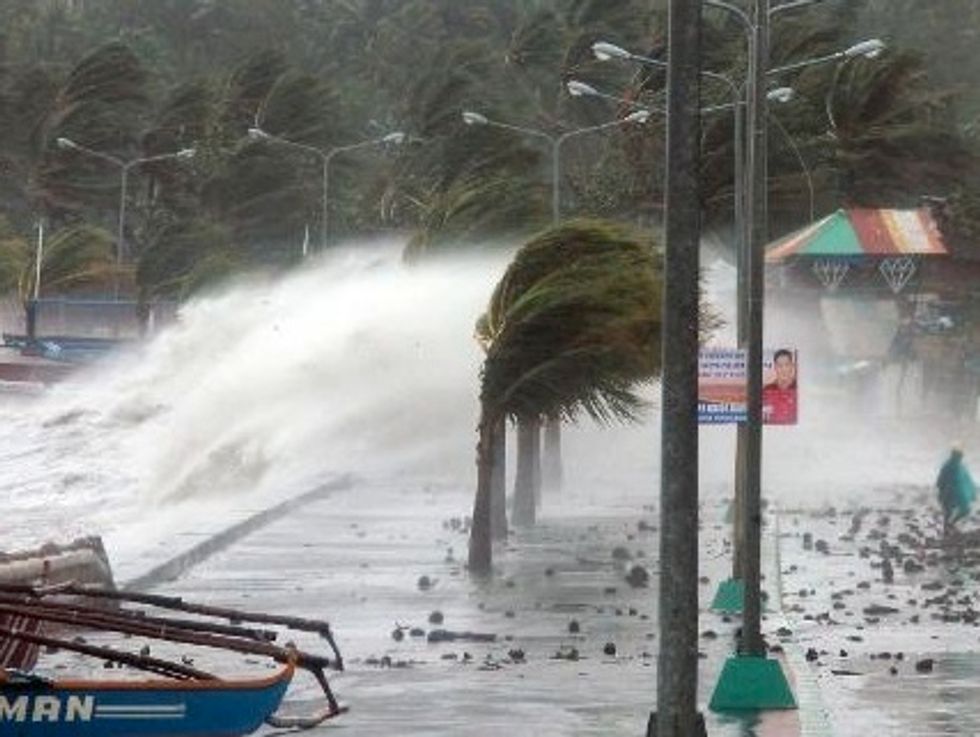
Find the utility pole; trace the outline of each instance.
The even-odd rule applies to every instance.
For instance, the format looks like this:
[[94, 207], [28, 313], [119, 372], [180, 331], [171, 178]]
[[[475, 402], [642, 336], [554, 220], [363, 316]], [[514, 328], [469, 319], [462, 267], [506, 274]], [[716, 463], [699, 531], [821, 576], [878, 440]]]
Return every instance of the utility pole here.
[[765, 655], [761, 634], [761, 475], [762, 453], [762, 384], [764, 289], [764, 262], [767, 237], [767, 146], [768, 102], [765, 81], [769, 58], [769, 0], [754, 0], [752, 59], [750, 72], [747, 121], [749, 129], [747, 200], [746, 226], [749, 233], [746, 336], [747, 340], [747, 420], [745, 430], [745, 456], [743, 506], [741, 517], [743, 542], [742, 571], [745, 589], [741, 651], [743, 655], [760, 657]]
[[[737, 309], [736, 327], [738, 348], [744, 352], [747, 347], [747, 281], [747, 253], [751, 235], [747, 232], [746, 203], [746, 185], [745, 134], [746, 112], [743, 98], [736, 107], [734, 114], [735, 136], [735, 163], [734, 170], [735, 220], [734, 224], [737, 273], [736, 295]], [[732, 579], [743, 582], [743, 559], [744, 547], [742, 516], [744, 510], [746, 442], [746, 423], [737, 423], [736, 428], [736, 456], [734, 472], [735, 483], [733, 532], [734, 536]], [[749, 40], [749, 75], [753, 62], [754, 44]]]
[[661, 518], [659, 611], [660, 647], [658, 662], [657, 714], [648, 726], [648, 733], [661, 737], [689, 737], [704, 733], [697, 714], [698, 622], [698, 441], [697, 395], [699, 336], [699, 255], [701, 222], [699, 193], [701, 1], [670, 0], [665, 219], [665, 286], [663, 300], [661, 486], [660, 491]]

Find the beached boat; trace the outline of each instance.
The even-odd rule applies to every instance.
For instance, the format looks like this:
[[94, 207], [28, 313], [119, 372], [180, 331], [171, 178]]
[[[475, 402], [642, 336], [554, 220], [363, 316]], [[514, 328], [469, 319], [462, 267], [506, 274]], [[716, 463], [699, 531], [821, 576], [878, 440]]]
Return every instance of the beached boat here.
[[[114, 591], [69, 583], [45, 588], [19, 584], [0, 585], [0, 655], [7, 654], [0, 672], [0, 735], [17, 737], [233, 737], [250, 734], [264, 724], [284, 728], [309, 728], [345, 711], [335, 698], [324, 673], [328, 669], [342, 670], [343, 663], [327, 622], [207, 606], [172, 597]], [[157, 640], [262, 657], [279, 664], [275, 674], [256, 677], [221, 677], [195, 667], [192, 659], [169, 660], [150, 656], [148, 646], [136, 652], [92, 644], [77, 636], [78, 631], [116, 633], [130, 640]], [[114, 667], [121, 675], [114, 679], [52, 679], [31, 671], [40, 650], [76, 653]], [[312, 713], [295, 717], [276, 714], [297, 668], [312, 674], [323, 691], [326, 705]], [[290, 644], [276, 645], [279, 632], [271, 627], [316, 634], [330, 646], [331, 656], [310, 654]], [[152, 678], [126, 678], [136, 671], [154, 674]], [[162, 615], [155, 611], [180, 612], [186, 616]]]
[[16, 737], [172, 737], [176, 735], [228, 737], [250, 734], [263, 725], [279, 706], [293, 673], [293, 665], [286, 665], [274, 676], [264, 679], [244, 680], [176, 681], [160, 679], [133, 682], [81, 681], [53, 681], [15, 673], [0, 677], [0, 734]]

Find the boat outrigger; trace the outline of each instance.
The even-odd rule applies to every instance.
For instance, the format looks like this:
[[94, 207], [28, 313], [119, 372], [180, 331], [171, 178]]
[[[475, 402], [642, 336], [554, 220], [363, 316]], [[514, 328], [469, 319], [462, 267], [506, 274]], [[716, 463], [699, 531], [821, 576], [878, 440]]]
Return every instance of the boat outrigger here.
[[[209, 606], [167, 596], [117, 591], [69, 582], [46, 587], [23, 584], [0, 584], [0, 735], [17, 737], [233, 737], [250, 734], [265, 724], [279, 728], [309, 728], [345, 711], [331, 691], [324, 670], [342, 670], [343, 663], [328, 622]], [[66, 635], [65, 630], [111, 633], [264, 657], [280, 665], [274, 674], [253, 679], [225, 679], [195, 667], [191, 659], [169, 660], [150, 656], [148, 646], [136, 653], [89, 643], [79, 637]], [[104, 665], [135, 669], [153, 675], [146, 679], [86, 680], [51, 679], [32, 672], [42, 649], [72, 652], [101, 661]], [[313, 714], [285, 717], [277, 712], [296, 669], [311, 673], [324, 693], [326, 705]], [[292, 644], [276, 645], [279, 632], [275, 628], [315, 634], [329, 645], [331, 656], [306, 653]]]

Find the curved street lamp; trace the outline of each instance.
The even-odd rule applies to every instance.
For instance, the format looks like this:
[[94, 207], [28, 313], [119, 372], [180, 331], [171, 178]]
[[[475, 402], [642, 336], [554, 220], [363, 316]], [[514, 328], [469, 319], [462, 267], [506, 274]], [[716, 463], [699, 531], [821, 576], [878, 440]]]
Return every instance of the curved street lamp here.
[[837, 126], [833, 111], [834, 99], [842, 71], [850, 60], [858, 58], [875, 59], [886, 49], [885, 43], [877, 39], [871, 40], [859, 43], [846, 50], [835, 70], [834, 77], [825, 97], [825, 109], [831, 132], [835, 133]]
[[552, 184], [552, 223], [557, 224], [560, 220], [560, 153], [562, 144], [570, 138], [587, 133], [594, 132], [628, 124], [645, 124], [652, 113], [646, 109], [638, 109], [625, 117], [604, 123], [572, 130], [556, 136], [540, 130], [513, 125], [493, 120], [480, 113], [469, 110], [462, 111], [461, 116], [465, 125], [481, 125], [499, 128], [542, 138], [548, 141], [551, 146]]
[[[58, 137], [55, 142], [60, 149], [75, 151], [107, 162], [118, 167], [121, 171], [120, 194], [118, 213], [116, 256], [117, 267], [121, 266], [124, 258], [125, 249], [125, 222], [127, 207], [128, 178], [130, 169], [143, 164], [167, 160], [187, 160], [193, 158], [197, 151], [193, 148], [188, 148], [170, 153], [124, 160], [103, 152], [94, 150], [80, 144], [66, 137]], [[114, 290], [117, 297], [119, 291], [118, 274], [117, 272]]]
[[400, 131], [392, 132], [380, 137], [328, 149], [321, 149], [313, 146], [292, 141], [269, 133], [256, 125], [248, 129], [248, 139], [255, 141], [262, 141], [292, 148], [316, 155], [321, 159], [322, 167], [321, 231], [321, 250], [325, 250], [328, 246], [329, 234], [329, 201], [328, 197], [329, 187], [329, 167], [333, 158], [339, 154], [366, 147], [391, 144], [396, 145], [402, 144], [406, 139], [406, 134]]
[[[742, 226], [743, 204], [742, 194], [744, 181], [743, 132], [742, 123], [744, 102], [737, 96], [732, 102], [719, 105], [707, 106], [701, 109], [701, 114], [731, 110], [735, 112], [734, 141], [734, 208], [736, 239], [736, 252], [740, 252], [743, 242]], [[570, 95], [595, 97], [633, 106], [639, 105], [630, 100], [599, 91], [593, 86], [578, 80], [568, 80], [566, 87]], [[767, 99], [773, 102], [784, 104], [795, 98], [795, 90], [790, 87], [779, 87], [767, 91]], [[794, 142], [790, 138], [790, 143], [797, 155], [808, 183], [810, 194], [810, 205], [811, 221], [814, 206], [812, 177]], [[597, 51], [606, 54], [608, 48], [617, 49], [624, 54], [630, 53], [609, 44], [596, 43], [593, 48], [605, 46]], [[666, 110], [651, 107], [645, 109], [665, 116]], [[620, 55], [610, 54], [605, 58], [627, 58]]]

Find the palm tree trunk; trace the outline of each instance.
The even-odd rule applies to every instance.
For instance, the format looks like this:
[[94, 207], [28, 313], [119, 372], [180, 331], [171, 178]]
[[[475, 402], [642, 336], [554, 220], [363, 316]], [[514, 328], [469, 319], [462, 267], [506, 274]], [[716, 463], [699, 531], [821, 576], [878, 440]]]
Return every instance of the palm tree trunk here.
[[542, 466], [542, 484], [544, 492], [553, 492], [557, 493], [561, 491], [563, 479], [562, 440], [561, 420], [557, 418], [548, 418], [545, 424]]
[[478, 428], [477, 463], [478, 479], [473, 511], [468, 560], [470, 573], [476, 575], [489, 575], [492, 570], [492, 529], [491, 506], [491, 480], [493, 464], [493, 422], [488, 416], [487, 407], [481, 410], [481, 419]]
[[536, 418], [519, 418], [517, 434], [517, 463], [514, 490], [512, 517], [515, 525], [528, 526], [534, 525], [536, 516], [536, 502], [535, 497], [536, 477], [540, 475], [536, 468], [539, 464], [540, 454], [536, 447], [540, 445], [540, 421]]
[[541, 507], [542, 497], [542, 449], [541, 445], [543, 424], [540, 417], [535, 417], [531, 422], [534, 439], [531, 445], [532, 458], [531, 456], [533, 498], [536, 510]]
[[493, 540], [505, 540], [508, 534], [507, 525], [506, 500], [506, 418], [502, 418], [494, 425], [493, 438], [493, 454], [491, 478], [491, 517], [492, 521], [491, 530]]

